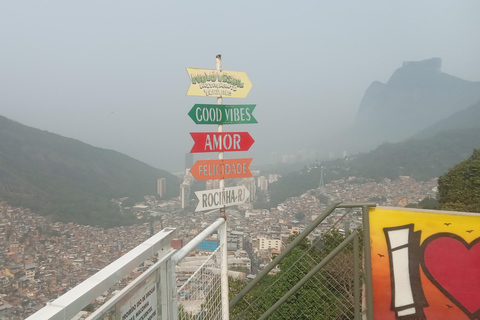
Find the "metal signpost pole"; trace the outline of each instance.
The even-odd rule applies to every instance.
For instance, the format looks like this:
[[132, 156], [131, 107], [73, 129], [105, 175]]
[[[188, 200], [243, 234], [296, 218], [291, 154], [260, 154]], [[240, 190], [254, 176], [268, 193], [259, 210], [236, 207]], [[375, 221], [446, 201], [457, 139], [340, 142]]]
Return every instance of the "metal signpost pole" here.
[[190, 133], [195, 143], [190, 153], [205, 152], [219, 152], [218, 160], [198, 160], [190, 171], [197, 180], [220, 180], [218, 189], [199, 191], [194, 192], [199, 201], [195, 212], [220, 208], [220, 216], [226, 222], [219, 230], [219, 240], [221, 260], [220, 270], [221, 274], [222, 320], [229, 320], [228, 274], [227, 251], [227, 245], [226, 206], [243, 204], [250, 194], [246, 186], [226, 187], [224, 179], [247, 177], [253, 177], [248, 167], [253, 159], [224, 159], [224, 151], [247, 151], [255, 140], [246, 132], [231, 132], [223, 133], [223, 124], [258, 123], [252, 114], [256, 105], [223, 105], [223, 96], [234, 98], [245, 98], [252, 86], [245, 72], [231, 71], [222, 70], [221, 56], [219, 53], [216, 57], [216, 69], [186, 68], [191, 80], [187, 96], [198, 96], [217, 97], [217, 104], [195, 104], [188, 114], [196, 124], [218, 124], [217, 132], [197, 133]]
[[[219, 210], [221, 215], [225, 220], [225, 223], [220, 230], [220, 242], [223, 246], [222, 245], [221, 272], [221, 286], [222, 308], [222, 320], [229, 320], [229, 312], [228, 279], [228, 274], [227, 251], [227, 237], [226, 208], [225, 206]], [[219, 53], [216, 57], [216, 69], [219, 73], [221, 70], [221, 56]], [[220, 189], [225, 189], [225, 183], [224, 179], [220, 179]], [[217, 104], [222, 106], [223, 100], [221, 96], [217, 98]], [[219, 152], [219, 161], [224, 159], [224, 151]], [[223, 132], [223, 124], [218, 124], [218, 131], [219, 133]]]
[[362, 206], [363, 228], [364, 262], [365, 277], [366, 297], [366, 318], [369, 320], [374, 320], [374, 310], [373, 295], [372, 274], [371, 251], [370, 235], [369, 214], [369, 206]]

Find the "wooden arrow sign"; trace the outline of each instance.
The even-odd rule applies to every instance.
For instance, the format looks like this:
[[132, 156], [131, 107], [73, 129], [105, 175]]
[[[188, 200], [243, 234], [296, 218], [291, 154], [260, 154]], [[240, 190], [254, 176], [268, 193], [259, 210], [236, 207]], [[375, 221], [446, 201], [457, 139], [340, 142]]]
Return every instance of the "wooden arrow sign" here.
[[189, 171], [197, 180], [210, 180], [221, 179], [238, 178], [251, 177], [253, 176], [249, 168], [252, 158], [245, 158], [243, 159], [232, 159], [210, 160], [198, 160]]
[[239, 151], [248, 151], [254, 142], [254, 140], [248, 132], [192, 132], [190, 133], [195, 143], [190, 152], [191, 153], [214, 152]]
[[193, 121], [197, 124], [239, 124], [258, 123], [253, 114], [256, 104], [248, 105], [223, 105], [201, 104], [195, 104], [189, 112], [188, 114]]
[[190, 77], [191, 81], [187, 94], [190, 96], [205, 96], [218, 97], [241, 98], [245, 98], [251, 89], [252, 85], [245, 72], [205, 69], [187, 68], [187, 71]]
[[216, 209], [245, 203], [246, 199], [250, 196], [250, 192], [248, 190], [245, 186], [236, 186], [234, 187], [229, 187], [222, 189], [217, 189], [200, 191], [196, 191], [195, 194], [198, 198], [199, 202], [195, 210], [196, 212], [200, 211]]

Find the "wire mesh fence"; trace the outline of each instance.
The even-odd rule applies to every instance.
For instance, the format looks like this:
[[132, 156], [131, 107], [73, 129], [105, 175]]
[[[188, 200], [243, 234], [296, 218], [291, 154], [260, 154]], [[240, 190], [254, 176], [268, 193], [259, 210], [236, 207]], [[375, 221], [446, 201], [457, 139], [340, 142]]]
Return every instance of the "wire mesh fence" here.
[[187, 278], [177, 291], [177, 296], [179, 307], [179, 320], [219, 320], [222, 318], [221, 301], [221, 280], [220, 276], [221, 256], [222, 245], [220, 245], [213, 253], [202, 260], [190, 260], [186, 257], [177, 267], [177, 279]]
[[[344, 241], [351, 232], [360, 232], [354, 228], [347, 227], [355, 212], [350, 210], [340, 209], [331, 214], [328, 225], [320, 226], [315, 230], [283, 259], [275, 269], [280, 270], [275, 274], [267, 275], [247, 294], [241, 302], [231, 309], [231, 319], [258, 319], [293, 287]], [[271, 314], [267, 319], [336, 319], [340, 320], [349, 319], [355, 319], [354, 292], [354, 263], [359, 264], [360, 256], [354, 257], [353, 243], [349, 243], [344, 249], [337, 253], [333, 259], [317, 272], [297, 291]]]

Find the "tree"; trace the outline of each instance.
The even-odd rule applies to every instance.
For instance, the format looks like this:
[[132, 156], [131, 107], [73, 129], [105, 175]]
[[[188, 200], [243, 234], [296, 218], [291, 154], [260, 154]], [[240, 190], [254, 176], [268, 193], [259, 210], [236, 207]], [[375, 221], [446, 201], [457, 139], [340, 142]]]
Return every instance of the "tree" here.
[[438, 179], [438, 193], [440, 205], [440, 209], [469, 212], [480, 212], [480, 149], [474, 149], [472, 156], [468, 159], [459, 163]]
[[296, 214], [295, 217], [298, 221], [302, 221], [305, 217], [305, 213], [301, 212], [300, 212]]
[[437, 199], [429, 197], [426, 197], [417, 204], [413, 203], [407, 204], [406, 207], [408, 208], [412, 208], [431, 209], [438, 209], [439, 205], [439, 201]]
[[96, 309], [95, 308], [94, 305], [90, 303], [90, 304], [87, 305], [83, 310], [83, 311], [92, 312]]
[[136, 202], [136, 201], [137, 200], [132, 197], [127, 197], [129, 198], [124, 199], [122, 203], [122, 206], [125, 207], [131, 207], [135, 206]]
[[368, 199], [369, 202], [374, 202], [380, 204], [382, 204], [388, 199], [384, 196], [375, 196]]

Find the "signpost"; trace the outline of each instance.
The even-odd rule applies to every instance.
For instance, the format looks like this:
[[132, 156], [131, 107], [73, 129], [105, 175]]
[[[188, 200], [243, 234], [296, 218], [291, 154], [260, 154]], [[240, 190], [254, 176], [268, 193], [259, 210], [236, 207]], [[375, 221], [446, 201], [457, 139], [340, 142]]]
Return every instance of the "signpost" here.
[[196, 133], [192, 132], [190, 133], [195, 143], [190, 152], [191, 153], [213, 152], [236, 151], [248, 151], [254, 142], [254, 140], [248, 132], [225, 132], [221, 133], [217, 132], [198, 132]]
[[252, 113], [256, 105], [255, 104], [249, 105], [225, 105], [203, 104], [195, 104], [189, 112], [188, 114], [193, 121], [197, 124], [239, 124], [258, 123]]
[[[245, 72], [226, 71], [221, 68], [221, 55], [216, 55], [216, 70], [206, 69], [186, 68], [191, 80], [187, 95], [192, 96], [206, 96], [217, 97], [217, 105], [201, 104], [195, 104], [188, 114], [196, 124], [218, 124], [218, 132], [196, 133], [191, 133], [195, 143], [190, 153], [201, 152], [218, 152], [218, 160], [199, 160], [190, 170], [191, 174], [198, 180], [220, 179], [220, 189], [199, 191], [195, 192], [199, 203], [194, 211], [200, 211], [216, 209], [220, 209], [220, 214], [226, 221], [226, 207], [236, 205], [243, 204], [250, 194], [246, 186], [226, 187], [224, 179], [233, 178], [253, 177], [248, 167], [253, 159], [224, 159], [224, 151], [247, 151], [255, 140], [246, 132], [239, 132], [223, 133], [223, 124], [258, 123], [252, 114], [255, 105], [223, 105], [223, 97], [236, 98], [245, 98], [249, 92], [252, 86]], [[229, 320], [227, 245], [227, 228], [226, 223], [219, 232], [219, 238], [222, 245], [222, 261], [220, 269], [221, 277], [222, 319]]]
[[211, 210], [221, 208], [228, 206], [232, 206], [236, 205], [243, 204], [250, 195], [250, 193], [245, 186], [237, 186], [233, 187], [229, 187], [220, 189], [197, 191], [195, 193], [199, 201], [199, 203], [194, 211], [198, 211]]
[[240, 178], [251, 177], [253, 176], [249, 168], [252, 158], [246, 158], [242, 159], [230, 159], [208, 160], [198, 160], [190, 170], [190, 173], [198, 180], [210, 180], [219, 179]]
[[192, 96], [205, 96], [218, 97], [241, 98], [245, 98], [250, 90], [252, 85], [245, 72], [228, 71], [217, 69], [218, 70], [210, 69], [186, 68], [191, 80], [187, 95]]

